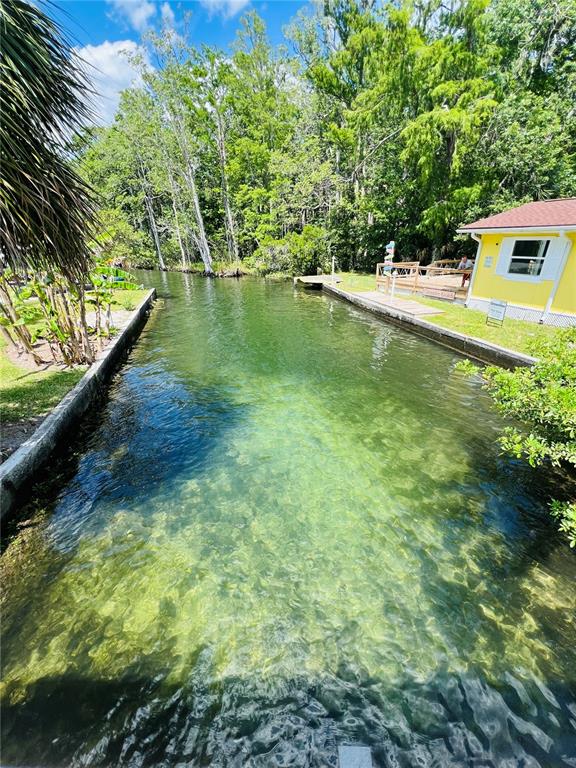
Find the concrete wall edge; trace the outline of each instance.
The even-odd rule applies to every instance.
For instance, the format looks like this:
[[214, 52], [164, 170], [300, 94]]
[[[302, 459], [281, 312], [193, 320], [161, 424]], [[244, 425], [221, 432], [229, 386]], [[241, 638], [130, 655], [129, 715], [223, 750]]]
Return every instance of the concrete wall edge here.
[[3, 521], [19, 507], [23, 489], [32, 484], [34, 476], [61, 444], [73, 423], [87, 412], [94, 402], [104, 384], [108, 382], [115, 370], [123, 354], [139, 335], [146, 322], [152, 304], [156, 295], [156, 291], [153, 287], [137, 307], [125, 328], [117, 335], [101, 357], [91, 365], [77, 384], [70, 390], [41, 423], [32, 435], [4, 462], [0, 466], [0, 521]]
[[484, 363], [497, 365], [508, 368], [522, 366], [526, 367], [534, 364], [536, 359], [522, 353], [441, 327], [421, 319], [363, 298], [361, 294], [352, 294], [334, 286], [323, 284], [322, 290], [349, 302], [383, 318], [399, 326], [450, 348], [460, 353]]

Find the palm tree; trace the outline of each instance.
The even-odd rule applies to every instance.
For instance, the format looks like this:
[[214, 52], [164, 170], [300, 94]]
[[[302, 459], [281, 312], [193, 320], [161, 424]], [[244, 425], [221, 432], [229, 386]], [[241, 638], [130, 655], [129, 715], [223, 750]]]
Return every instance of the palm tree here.
[[88, 235], [94, 222], [95, 206], [91, 190], [74, 170], [69, 159], [69, 146], [73, 135], [89, 117], [88, 101], [90, 89], [79, 62], [58, 26], [41, 10], [23, 0], [0, 0], [0, 260], [15, 270], [57, 270], [76, 283], [82, 283], [88, 267]]

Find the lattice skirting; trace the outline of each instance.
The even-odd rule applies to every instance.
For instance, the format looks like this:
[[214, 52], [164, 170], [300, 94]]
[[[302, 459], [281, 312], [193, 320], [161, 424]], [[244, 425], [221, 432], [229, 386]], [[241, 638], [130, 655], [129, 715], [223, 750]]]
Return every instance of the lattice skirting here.
[[[557, 327], [563, 327], [576, 326], [576, 315], [550, 311], [547, 316], [543, 319], [543, 310], [540, 310], [513, 304], [508, 304], [505, 317], [538, 323], [542, 322], [547, 325], [551, 325]], [[484, 312], [488, 311], [489, 304], [488, 300], [472, 297], [467, 301], [467, 306]]]

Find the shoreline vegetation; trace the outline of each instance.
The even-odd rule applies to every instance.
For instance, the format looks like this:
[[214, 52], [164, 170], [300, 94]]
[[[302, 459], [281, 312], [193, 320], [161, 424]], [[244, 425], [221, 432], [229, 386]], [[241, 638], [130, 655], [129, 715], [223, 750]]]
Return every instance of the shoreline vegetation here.
[[[38, 365], [27, 351], [21, 350], [19, 354], [0, 337], [0, 411], [2, 427], [0, 434], [0, 464], [4, 461], [29, 437], [67, 393], [77, 384], [87, 369], [87, 364], [65, 365], [49, 359]], [[114, 308], [111, 313], [111, 333], [100, 338], [97, 345], [96, 360], [100, 357], [117, 334], [129, 321], [134, 311], [147, 293], [145, 289], [113, 291]], [[46, 344], [39, 340], [33, 346], [34, 352], [42, 354], [45, 350]], [[89, 324], [95, 321], [89, 313], [87, 319]]]
[[154, 265], [147, 265], [142, 267], [134, 264], [131, 268], [149, 271], [172, 272], [197, 275], [210, 278], [238, 278], [246, 276], [259, 277], [269, 279], [290, 280], [295, 276], [287, 272], [279, 272], [263, 273], [241, 261], [233, 262], [224, 261], [213, 261], [213, 271], [208, 273], [205, 269], [203, 262], [192, 262], [183, 267], [181, 264], [172, 264], [161, 269]]
[[570, 197], [576, 185], [575, 157], [565, 148], [573, 146], [576, 134], [570, 54], [575, 41], [571, 0], [551, 4], [537, 0], [528, 9], [524, 0], [463, 0], [439, 9], [435, 2], [387, 4], [338, 0], [302, 7], [284, 31], [287, 45], [271, 43], [264, 20], [253, 10], [239, 18], [237, 36], [229, 52], [197, 44], [189, 28], [148, 33], [146, 43], [155, 64], [153, 69], [135, 57], [131, 62], [140, 75], [137, 84], [123, 91], [113, 124], [84, 131], [77, 139], [74, 155], [77, 170], [99, 194], [98, 235], [102, 255], [133, 267], [179, 268], [211, 274], [240, 263], [240, 271], [295, 275], [329, 271], [333, 256], [340, 271], [368, 271], [382, 259], [387, 241], [395, 240], [397, 258], [425, 263], [472, 253], [476, 244], [456, 232], [460, 225], [531, 200]]

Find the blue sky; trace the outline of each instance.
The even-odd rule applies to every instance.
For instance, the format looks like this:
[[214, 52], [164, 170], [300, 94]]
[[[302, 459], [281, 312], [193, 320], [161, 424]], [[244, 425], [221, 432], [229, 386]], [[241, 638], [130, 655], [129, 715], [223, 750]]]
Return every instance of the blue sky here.
[[95, 106], [100, 122], [111, 122], [117, 104], [119, 91], [134, 83], [136, 75], [126, 60], [124, 52], [141, 52], [146, 56], [142, 37], [149, 29], [160, 29], [163, 23], [180, 29], [185, 14], [192, 14], [189, 24], [190, 40], [194, 45], [209, 44], [228, 51], [235, 38], [241, 14], [253, 8], [264, 18], [272, 44], [283, 43], [282, 29], [306, 2], [299, 0], [70, 0], [63, 2], [57, 0], [54, 6], [44, 6], [61, 24], [83, 58], [90, 64], [95, 88], [100, 94]]

